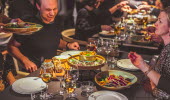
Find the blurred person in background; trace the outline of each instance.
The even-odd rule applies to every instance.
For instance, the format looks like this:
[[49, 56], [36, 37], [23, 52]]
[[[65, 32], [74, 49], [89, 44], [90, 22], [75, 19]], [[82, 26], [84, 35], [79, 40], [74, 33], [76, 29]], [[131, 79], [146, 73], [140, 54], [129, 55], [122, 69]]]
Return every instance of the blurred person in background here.
[[109, 9], [107, 9], [103, 11], [102, 11], [99, 9], [98, 9], [100, 6], [104, 1], [105, 0], [85, 0], [84, 3], [84, 8], [83, 8], [80, 10], [79, 10], [76, 22], [76, 28], [75, 37], [80, 40], [85, 40], [85, 41], [90, 37], [95, 34], [98, 33], [103, 30], [109, 31], [112, 30], [112, 27], [108, 25], [100, 23], [100, 19], [99, 21], [98, 17], [102, 18], [101, 17], [100, 15], [102, 15], [106, 17], [102, 20], [104, 20], [108, 18], [108, 16], [111, 16], [115, 11], [119, 9], [123, 6], [127, 4], [127, 1], [124, 1], [116, 5]]

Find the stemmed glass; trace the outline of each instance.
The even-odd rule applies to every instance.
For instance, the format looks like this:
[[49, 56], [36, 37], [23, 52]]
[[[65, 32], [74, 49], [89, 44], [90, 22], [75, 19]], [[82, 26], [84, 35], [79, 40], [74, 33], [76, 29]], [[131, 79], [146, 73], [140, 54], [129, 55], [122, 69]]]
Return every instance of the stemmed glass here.
[[[58, 81], [59, 79], [60, 85], [59, 83], [60, 87], [60, 90], [57, 92], [61, 95], [64, 95], [64, 90], [62, 88], [62, 82], [64, 78], [64, 76], [57, 76]], [[61, 70], [65, 70], [62, 66], [60, 69]]]
[[76, 83], [79, 77], [79, 71], [78, 66], [74, 66], [77, 68], [73, 69], [71, 66], [70, 70], [67, 70], [67, 72], [65, 76], [65, 87], [68, 94], [69, 96], [65, 99], [67, 100], [68, 99], [69, 100], [71, 98], [77, 99], [76, 96], [77, 94], [74, 92], [76, 87]]
[[[108, 62], [108, 56], [110, 52], [114, 49], [111, 47], [111, 45], [108, 46], [105, 46], [103, 49], [107, 55], [107, 57], [106, 57], [106, 62]], [[107, 44], [106, 44], [107, 45]]]

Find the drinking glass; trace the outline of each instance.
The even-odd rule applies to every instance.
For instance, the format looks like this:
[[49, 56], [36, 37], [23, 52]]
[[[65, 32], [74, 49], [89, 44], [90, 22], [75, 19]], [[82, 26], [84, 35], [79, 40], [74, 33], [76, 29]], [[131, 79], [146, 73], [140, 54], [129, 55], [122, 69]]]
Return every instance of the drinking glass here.
[[104, 52], [107, 54], [106, 61], [107, 63], [109, 53], [114, 49], [110, 46], [112, 45], [107, 46], [103, 47]]
[[67, 71], [65, 77], [65, 88], [68, 94], [68, 98], [67, 99], [71, 98], [78, 99], [76, 98], [77, 94], [78, 93], [73, 92], [75, 91], [77, 81], [79, 77], [79, 71], [78, 66], [74, 66], [77, 67], [75, 69], [71, 67], [70, 70]]
[[52, 62], [50, 63], [44, 63], [41, 65], [41, 69], [42, 68], [40, 77], [41, 77], [43, 81], [47, 83], [51, 81], [52, 76], [53, 72], [53, 66]]
[[[60, 85], [60, 90], [59, 88], [58, 92], [60, 95], [64, 95], [64, 90], [62, 88], [63, 86], [62, 85], [64, 77], [65, 76], [57, 76], [58, 81], [59, 79]], [[62, 67], [61, 66], [62, 69], [60, 70], [66, 70]]]
[[77, 95], [78, 94], [74, 93], [76, 86], [76, 81], [69, 77], [67, 77], [64, 82], [65, 82], [65, 89], [68, 95], [69, 96], [65, 99], [68, 100], [72, 98], [77, 99], [76, 97]]
[[53, 94], [51, 93], [47, 93], [47, 91], [45, 90], [43, 90], [39, 93], [31, 93], [31, 100], [51, 100], [53, 98]]
[[94, 92], [93, 84], [94, 86], [93, 82], [89, 81], [83, 81], [81, 84], [81, 88], [82, 92], [81, 95], [85, 97], [87, 97], [92, 93]]
[[93, 42], [89, 42], [87, 45], [87, 51], [95, 51], [96, 50], [96, 46]]

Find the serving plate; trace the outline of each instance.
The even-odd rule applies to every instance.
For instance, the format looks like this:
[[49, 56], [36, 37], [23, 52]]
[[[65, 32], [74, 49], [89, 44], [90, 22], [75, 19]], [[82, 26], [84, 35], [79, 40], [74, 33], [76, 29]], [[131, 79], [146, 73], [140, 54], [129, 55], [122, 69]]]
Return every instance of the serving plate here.
[[41, 78], [35, 77], [25, 77], [27, 78], [22, 78], [16, 81], [12, 84], [12, 89], [16, 92], [20, 94], [26, 94], [37, 93], [46, 88], [47, 88], [47, 87], [46, 83], [43, 82]]
[[92, 93], [88, 98], [88, 100], [128, 100], [128, 98], [122, 94], [114, 91], [99, 91]]
[[126, 70], [135, 71], [139, 70], [140, 69], [136, 67], [131, 63], [130, 59], [122, 59], [117, 61], [117, 66], [122, 69]]
[[81, 53], [83, 51], [78, 51], [73, 50], [69, 51], [66, 51], [61, 53], [60, 55], [65, 55], [69, 57], [71, 56], [69, 55], [77, 55]]
[[142, 45], [153, 45], [154, 42], [152, 41], [143, 41], [141, 40], [145, 37], [142, 35], [134, 35], [131, 37], [131, 41], [133, 44]]
[[79, 55], [75, 55], [73, 56], [68, 58], [67, 60], [69, 65], [76, 68], [78, 67], [79, 69], [92, 70], [100, 68], [104, 66], [106, 60], [105, 59], [105, 58], [99, 55], [96, 55], [95, 60], [93, 61], [83, 61], [79, 60], [81, 59], [81, 56]]
[[104, 71], [97, 74], [96, 74], [95, 78], [95, 82], [101, 87], [109, 90], [121, 90], [129, 87], [135, 83], [136, 83], [137, 79], [138, 78], [134, 75], [130, 73], [124, 71], [114, 70], [110, 70], [108, 71]]
[[27, 22], [22, 22], [24, 23], [18, 23], [20, 24], [14, 23], [10, 23], [6, 24], [6, 27], [5, 25], [3, 29], [6, 31], [7, 31], [20, 35], [30, 35], [37, 31], [39, 31], [43, 26], [39, 24]]
[[109, 37], [117, 36], [116, 35], [114, 32], [115, 31], [101, 31], [103, 32], [99, 32], [99, 35]]

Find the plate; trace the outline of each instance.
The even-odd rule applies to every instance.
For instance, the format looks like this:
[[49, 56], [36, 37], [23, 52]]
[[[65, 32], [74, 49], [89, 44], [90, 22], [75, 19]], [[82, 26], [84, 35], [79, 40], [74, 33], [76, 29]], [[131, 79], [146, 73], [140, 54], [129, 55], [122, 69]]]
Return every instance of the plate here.
[[39, 31], [43, 26], [39, 24], [27, 22], [23, 22], [25, 23], [16, 24], [18, 23], [10, 23], [6, 24], [6, 25], [3, 29], [10, 32], [20, 35], [30, 35], [37, 31]]
[[71, 50], [73, 51], [67, 51], [60, 54], [61, 55], [68, 55], [70, 58], [69, 54], [73, 55], [77, 55], [81, 53], [83, 51], [77, 51], [73, 50], [75, 51]]
[[117, 61], [117, 66], [122, 69], [127, 70], [135, 71], [140, 69], [136, 67], [131, 63], [130, 59], [122, 59]]
[[98, 35], [105, 36], [110, 36], [108, 37], [112, 36], [116, 36], [117, 35], [113, 32], [115, 31], [103, 31], [98, 33], [100, 34]]
[[88, 98], [88, 100], [128, 100], [128, 98], [122, 94], [114, 91], [99, 91], [92, 93]]
[[99, 73], [95, 75], [95, 82], [101, 87], [105, 89], [112, 90], [121, 90], [129, 87], [135, 83], [136, 83], [137, 79], [138, 78], [134, 75], [130, 73], [124, 71], [114, 70], [110, 70], [108, 71], [104, 71]]
[[142, 45], [153, 45], [154, 42], [152, 41], [142, 41], [144, 37], [143, 35], [134, 35], [131, 37], [131, 41], [133, 44]]
[[13, 34], [12, 33], [8, 33], [0, 32], [0, 45], [4, 45], [8, 43], [12, 37]]
[[105, 58], [99, 55], [96, 55], [96, 60], [94, 61], [80, 61], [80, 55], [75, 55], [73, 56], [68, 58], [67, 60], [69, 65], [75, 68], [77, 68], [77, 65], [79, 69], [92, 70], [97, 69], [103, 67], [106, 61]]
[[12, 84], [12, 89], [16, 92], [20, 94], [26, 94], [37, 93], [44, 89], [48, 88], [47, 87], [46, 83], [43, 82], [41, 78], [35, 77], [25, 77], [27, 78], [23, 78], [16, 81]]

